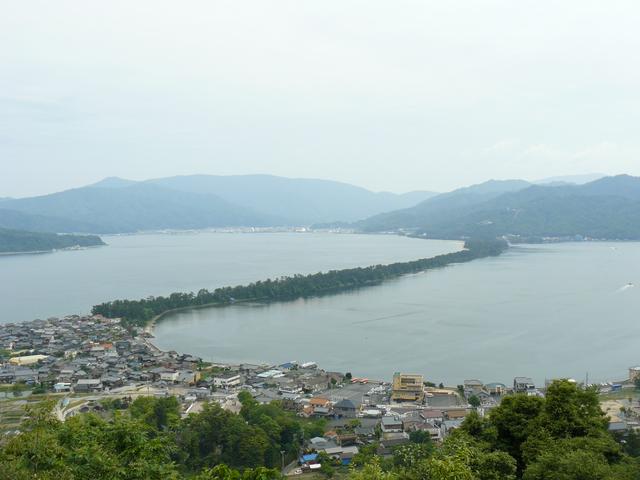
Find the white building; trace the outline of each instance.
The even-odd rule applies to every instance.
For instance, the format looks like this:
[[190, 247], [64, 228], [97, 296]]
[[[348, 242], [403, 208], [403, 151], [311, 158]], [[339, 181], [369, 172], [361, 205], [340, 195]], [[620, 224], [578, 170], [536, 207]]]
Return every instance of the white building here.
[[213, 382], [215, 387], [220, 388], [229, 388], [237, 386], [241, 384], [241, 378], [239, 374], [232, 373], [234, 374], [221, 375], [213, 378]]

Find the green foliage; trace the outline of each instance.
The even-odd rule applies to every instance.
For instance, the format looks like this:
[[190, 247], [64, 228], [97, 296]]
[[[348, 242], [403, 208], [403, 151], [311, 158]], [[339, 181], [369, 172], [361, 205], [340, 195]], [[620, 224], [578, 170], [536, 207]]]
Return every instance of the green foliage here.
[[227, 466], [222, 464], [214, 467], [205, 469], [193, 479], [196, 480], [277, 480], [282, 478], [282, 476], [276, 469], [268, 469], [263, 467], [259, 467], [255, 469], [246, 469], [242, 472], [232, 469]]
[[412, 443], [423, 444], [429, 444], [432, 448], [432, 442], [430, 433], [428, 431], [420, 430], [416, 430], [409, 433], [409, 438]]
[[172, 443], [165, 437], [153, 435], [149, 428], [140, 423], [122, 418], [107, 422], [94, 415], [89, 414], [74, 416], [62, 424], [49, 415], [51, 405], [47, 405], [39, 410], [31, 412], [31, 419], [25, 426], [25, 432], [12, 438], [0, 452], [0, 465], [12, 475], [1, 478], [75, 479], [98, 478], [110, 478], [126, 480], [161, 479], [178, 479], [177, 470], [171, 459]]
[[[0, 450], [0, 477], [15, 480], [37, 479], [48, 480], [104, 479], [125, 480], [193, 478], [197, 480], [269, 480], [282, 478], [276, 468], [280, 465], [282, 450], [289, 459], [297, 457], [304, 431], [301, 421], [281, 408], [277, 402], [261, 406], [249, 394], [241, 394], [242, 409], [239, 415], [223, 410], [218, 404], [205, 404], [202, 412], [180, 419], [176, 401], [169, 398], [140, 398], [132, 403], [128, 413], [116, 412], [112, 420], [107, 421], [93, 414], [80, 414], [62, 423], [51, 416], [53, 402], [28, 411], [29, 419], [23, 426], [23, 433], [9, 439]], [[377, 444], [363, 446], [353, 460], [349, 479], [358, 480], [639, 480], [640, 466], [637, 457], [640, 441], [636, 433], [628, 433], [622, 446], [607, 431], [607, 423], [598, 405], [595, 391], [582, 389], [566, 381], [556, 381], [548, 388], [545, 398], [517, 395], [508, 397], [485, 418], [472, 411], [460, 428], [449, 435], [442, 445], [436, 447], [424, 436], [413, 434], [413, 443], [395, 449], [392, 461], [383, 461], [376, 455]], [[333, 461], [321, 455], [324, 475], [334, 476]], [[321, 427], [312, 421], [303, 425]]]
[[581, 186], [516, 186], [516, 190], [505, 190], [493, 192], [479, 191], [480, 185], [432, 198], [412, 208], [381, 214], [359, 222], [359, 227], [365, 231], [387, 231], [401, 229], [409, 229], [419, 234], [423, 233], [435, 238], [483, 237], [488, 238], [511, 234], [519, 236], [527, 241], [541, 241], [542, 237], [558, 237], [571, 238], [577, 235], [599, 239], [640, 239], [640, 179], [626, 176], [606, 178]]
[[481, 402], [479, 398], [475, 395], [471, 395], [468, 400], [468, 402], [472, 407], [476, 408], [480, 406], [481, 404]]
[[304, 439], [308, 440], [315, 437], [322, 437], [327, 429], [328, 421], [322, 417], [317, 419], [311, 419], [302, 424], [303, 435]]
[[349, 480], [394, 480], [399, 479], [397, 474], [390, 472], [385, 472], [381, 467], [379, 458], [375, 457], [360, 470], [352, 470], [349, 476]]
[[172, 396], [160, 398], [147, 397], [143, 396], [138, 398], [131, 403], [129, 410], [133, 418], [139, 419], [146, 424], [160, 431], [169, 429], [177, 424], [180, 418], [180, 406], [176, 398]]
[[364, 461], [373, 477], [383, 475], [390, 479], [411, 480], [640, 480], [640, 462], [627, 454], [640, 450], [636, 434], [629, 433], [623, 448], [607, 431], [607, 422], [599, 407], [596, 391], [589, 389], [585, 390], [568, 381], [556, 381], [550, 385], [544, 398], [521, 395], [508, 396], [484, 419], [474, 411], [469, 414], [459, 430], [454, 431], [439, 448], [418, 443], [400, 447], [394, 452], [394, 463], [390, 472], [385, 472], [376, 456], [357, 459], [356, 466]]
[[413, 443], [397, 447], [394, 451], [393, 455], [394, 465], [407, 468], [412, 468], [416, 466], [425, 459], [430, 457], [434, 451], [434, 446], [430, 443]]
[[99, 237], [91, 235], [61, 235], [53, 233], [43, 233], [18, 230], [12, 230], [0, 228], [0, 253], [15, 252], [35, 252], [50, 251], [56, 249], [61, 249], [78, 246], [82, 247], [104, 245], [104, 243]]

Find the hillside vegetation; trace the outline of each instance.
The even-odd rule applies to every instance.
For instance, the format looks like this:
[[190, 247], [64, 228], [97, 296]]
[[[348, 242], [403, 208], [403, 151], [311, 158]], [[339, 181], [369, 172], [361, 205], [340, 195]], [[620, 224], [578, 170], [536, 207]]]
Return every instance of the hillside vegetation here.
[[43, 233], [4, 229], [0, 228], [0, 253], [42, 252], [73, 247], [85, 247], [102, 245], [106, 245], [98, 236], [70, 235], [60, 235], [52, 233]]
[[492, 182], [434, 197], [414, 207], [372, 217], [356, 224], [359, 229], [368, 232], [396, 230], [406, 230], [436, 238], [481, 237], [491, 237], [510, 235], [525, 237], [554, 237], [568, 239], [578, 236], [600, 239], [640, 240], [640, 178], [622, 175], [615, 177], [608, 177], [583, 185], [564, 185], [552, 186], [520, 184], [516, 182]]
[[[104, 401], [105, 412], [101, 416], [91, 413], [74, 415], [63, 423], [52, 417], [48, 408], [29, 412], [21, 433], [7, 440], [0, 448], [0, 478], [15, 480], [37, 479], [42, 480], [166, 480], [274, 480], [283, 478], [277, 469], [283, 454], [286, 464], [297, 457], [307, 439], [324, 434], [325, 426], [322, 421], [305, 421], [282, 408], [278, 401], [261, 406], [245, 391], [238, 394], [243, 407], [239, 414], [229, 413], [213, 402], [205, 405], [201, 412], [182, 418], [176, 398], [141, 397], [126, 406], [123, 402]], [[551, 384], [543, 398], [520, 395], [508, 396], [483, 419], [473, 412], [440, 446], [432, 444], [428, 435], [412, 436], [411, 443], [396, 448], [391, 458], [378, 457], [376, 442], [360, 448], [346, 476], [350, 480], [637, 480], [640, 471], [638, 435], [632, 432], [617, 439], [607, 432], [607, 421], [601, 410], [595, 390], [584, 390], [564, 379]], [[322, 473], [330, 479], [336, 467], [324, 456]]]

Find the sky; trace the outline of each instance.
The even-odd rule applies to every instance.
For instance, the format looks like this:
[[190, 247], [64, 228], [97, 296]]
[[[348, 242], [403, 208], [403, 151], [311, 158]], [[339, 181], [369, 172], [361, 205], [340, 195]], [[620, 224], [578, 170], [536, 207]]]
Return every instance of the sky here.
[[0, 197], [42, 194], [91, 183], [111, 175], [137, 180], [183, 174], [268, 174], [340, 180], [378, 191], [447, 190], [493, 178], [536, 178], [596, 172], [640, 174], [640, 29], [639, 1], [517, 1], [341, 0], [171, 1], [24, 0], [0, 3]]

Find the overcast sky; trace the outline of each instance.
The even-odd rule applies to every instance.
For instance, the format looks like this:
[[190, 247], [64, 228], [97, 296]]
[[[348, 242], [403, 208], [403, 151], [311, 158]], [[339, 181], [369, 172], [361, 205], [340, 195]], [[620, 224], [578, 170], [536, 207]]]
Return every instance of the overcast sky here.
[[21, 0], [0, 5], [0, 196], [21, 196], [45, 193], [90, 183], [107, 176], [141, 179], [181, 174], [240, 174], [255, 173], [335, 179], [376, 190], [403, 191], [422, 189], [442, 191], [492, 178], [526, 178], [595, 172], [640, 174], [640, 3], [636, 1], [446, 1], [408, 0], [174, 1], [145, 0], [107, 1]]

